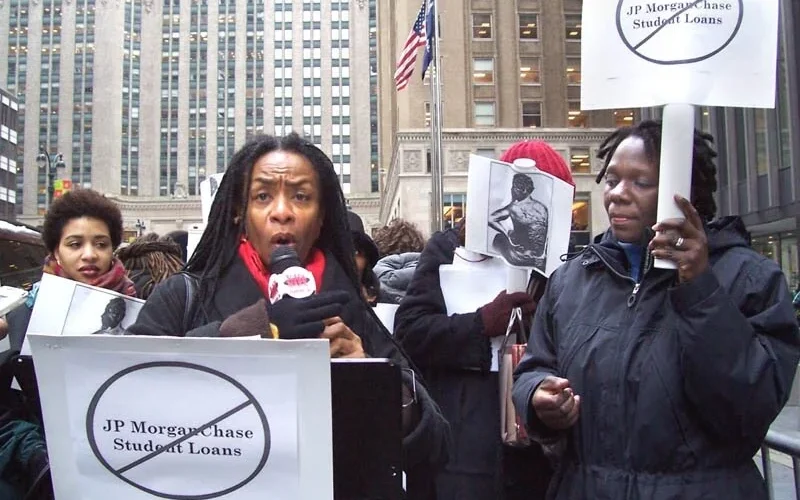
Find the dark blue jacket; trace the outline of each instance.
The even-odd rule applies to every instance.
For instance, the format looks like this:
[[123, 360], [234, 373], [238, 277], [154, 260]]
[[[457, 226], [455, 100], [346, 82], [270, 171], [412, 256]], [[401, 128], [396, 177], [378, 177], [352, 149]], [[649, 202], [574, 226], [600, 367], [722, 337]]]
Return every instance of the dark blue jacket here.
[[541, 435], [558, 435], [544, 427], [530, 406], [531, 395], [546, 375], [568, 378], [581, 399], [580, 418], [573, 428], [563, 433], [568, 442], [563, 464], [551, 486], [550, 499], [730, 499], [755, 500], [768, 498], [764, 482], [752, 460], [770, 425], [787, 401], [800, 354], [798, 329], [785, 277], [776, 263], [749, 249], [749, 238], [740, 219], [729, 216], [708, 225], [707, 230], [711, 268], [688, 283], [677, 284], [675, 271], [655, 269], [647, 255], [639, 290], [629, 276], [626, 255], [609, 233], [557, 270], [551, 277], [537, 311], [527, 353], [517, 370], [513, 396], [516, 407], [527, 415], [530, 429]]

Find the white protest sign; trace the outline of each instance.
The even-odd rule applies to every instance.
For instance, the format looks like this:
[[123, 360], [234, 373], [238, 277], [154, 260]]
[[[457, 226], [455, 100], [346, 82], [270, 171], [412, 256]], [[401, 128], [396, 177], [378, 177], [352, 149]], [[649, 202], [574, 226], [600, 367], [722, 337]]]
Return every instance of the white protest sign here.
[[211, 174], [203, 181], [200, 184], [201, 207], [203, 224], [204, 228], [208, 221], [212, 204], [220, 184], [225, 173]]
[[775, 103], [778, 17], [778, 0], [686, 0], [595, 0], [583, 2], [582, 16], [581, 108], [585, 110], [647, 107], [675, 103], [712, 106], [771, 108]]
[[289, 341], [151, 337], [64, 337], [33, 334], [31, 343], [40, 393], [55, 493], [58, 500], [81, 500], [87, 498], [110, 498], [121, 500], [161, 498], [191, 500], [210, 499], [333, 499], [330, 361], [327, 340]]

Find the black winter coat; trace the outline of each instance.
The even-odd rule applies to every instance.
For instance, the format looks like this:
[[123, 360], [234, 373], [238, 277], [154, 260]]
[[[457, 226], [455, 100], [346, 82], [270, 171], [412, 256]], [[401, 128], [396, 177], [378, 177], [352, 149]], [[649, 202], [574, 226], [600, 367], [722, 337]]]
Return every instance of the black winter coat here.
[[483, 325], [479, 313], [448, 315], [440, 286], [439, 265], [452, 263], [458, 242], [457, 230], [434, 233], [421, 255], [412, 281], [395, 317], [395, 336], [425, 376], [434, 399], [438, 402], [451, 426], [453, 442], [449, 463], [436, 480], [438, 500], [477, 500], [523, 498], [530, 500], [542, 498], [551, 475], [550, 466], [538, 446], [522, 450], [505, 448], [500, 441], [499, 381], [497, 373], [490, 372], [491, 352], [489, 338], [483, 334]]
[[[189, 328], [184, 327], [186, 304], [186, 281], [183, 275], [174, 275], [158, 285], [141, 310], [135, 324], [127, 329], [133, 335], [196, 336], [215, 337], [219, 335], [219, 327], [224, 319], [262, 299], [263, 294], [238, 255], [217, 281], [212, 304], [202, 307], [193, 307]], [[377, 320], [368, 312], [366, 304], [352, 285], [343, 269], [331, 254], [326, 254], [326, 263], [321, 290], [346, 290], [353, 295], [343, 311], [342, 319], [361, 339], [365, 352], [374, 357], [389, 358], [399, 365], [408, 367], [407, 361], [384, 331]], [[403, 448], [406, 469], [420, 466], [434, 470], [446, 460], [449, 435], [448, 426], [439, 409], [423, 386], [418, 383], [416, 390], [421, 412], [421, 419], [415, 430], [404, 439]]]
[[710, 269], [686, 284], [677, 284], [675, 271], [652, 268], [650, 257], [645, 256], [644, 275], [638, 286], [629, 276], [625, 253], [610, 233], [558, 269], [551, 277], [536, 314], [527, 354], [518, 368], [513, 396], [517, 410], [526, 414], [532, 431], [552, 437], [559, 435], [544, 427], [529, 404], [535, 388], [548, 374], [567, 378], [582, 401], [577, 425], [562, 434], [568, 439], [563, 463], [547, 497], [561, 500], [596, 499], [630, 500], [705, 499], [750, 500], [767, 499], [765, 484], [752, 459], [772, 422], [786, 402], [800, 355], [800, 339], [785, 278], [777, 264], [749, 249], [749, 238], [740, 219], [730, 216], [707, 226]]

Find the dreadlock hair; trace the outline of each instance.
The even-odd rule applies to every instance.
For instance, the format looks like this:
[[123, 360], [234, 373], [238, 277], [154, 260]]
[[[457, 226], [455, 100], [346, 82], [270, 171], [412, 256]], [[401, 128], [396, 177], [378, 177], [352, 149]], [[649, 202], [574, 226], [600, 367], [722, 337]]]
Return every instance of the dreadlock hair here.
[[157, 285], [182, 269], [183, 265], [181, 250], [178, 244], [169, 238], [159, 238], [158, 233], [149, 233], [138, 238], [128, 246], [119, 249], [116, 254], [128, 272], [129, 278], [133, 281], [137, 291], [137, 297], [147, 299]]
[[[702, 220], [711, 221], [716, 215], [717, 207], [713, 196], [717, 189], [716, 168], [714, 160], [718, 153], [713, 149], [713, 135], [694, 129], [692, 164], [691, 201]], [[662, 126], [661, 121], [645, 120], [636, 125], [618, 128], [601, 144], [597, 157], [605, 162], [595, 181], [599, 184], [605, 176], [609, 163], [619, 145], [629, 137], [638, 137], [644, 141], [645, 155], [650, 162], [659, 167], [661, 146]]]
[[395, 218], [385, 226], [377, 230], [374, 241], [379, 251], [380, 257], [411, 252], [420, 252], [423, 250], [425, 243], [424, 237], [415, 224], [400, 218]]
[[245, 221], [248, 204], [248, 196], [253, 166], [260, 157], [275, 151], [293, 152], [306, 158], [313, 167], [319, 178], [320, 205], [324, 214], [321, 233], [315, 244], [316, 248], [329, 251], [343, 267], [355, 290], [361, 291], [354, 258], [355, 252], [348, 224], [345, 198], [331, 160], [320, 149], [294, 132], [282, 138], [264, 135], [253, 137], [234, 154], [220, 184], [211, 207], [207, 226], [192, 256], [184, 269], [196, 275], [200, 281], [198, 289], [198, 304], [208, 303], [215, 293], [217, 280], [236, 257], [240, 242], [245, 233]]

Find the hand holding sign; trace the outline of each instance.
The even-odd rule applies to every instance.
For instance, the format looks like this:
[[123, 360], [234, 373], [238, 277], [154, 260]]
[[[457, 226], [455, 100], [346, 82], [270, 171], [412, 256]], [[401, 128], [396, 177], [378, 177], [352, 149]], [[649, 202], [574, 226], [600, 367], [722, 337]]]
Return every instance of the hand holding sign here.
[[659, 233], [649, 244], [650, 249], [654, 257], [673, 262], [677, 265], [680, 283], [687, 283], [705, 271], [709, 267], [707, 239], [702, 221], [697, 211], [687, 199], [680, 196], [675, 196], [675, 200], [685, 215], [685, 219], [668, 219], [656, 224], [653, 229]]

